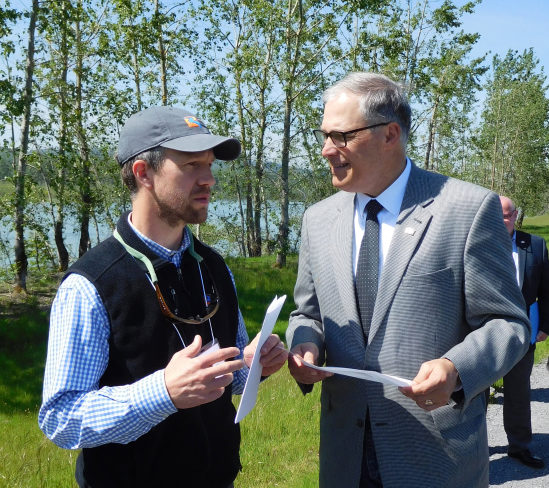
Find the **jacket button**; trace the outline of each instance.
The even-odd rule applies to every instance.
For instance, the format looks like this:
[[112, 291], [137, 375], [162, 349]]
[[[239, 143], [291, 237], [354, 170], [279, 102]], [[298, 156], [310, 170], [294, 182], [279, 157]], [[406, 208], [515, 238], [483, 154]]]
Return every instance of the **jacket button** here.
[[357, 427], [362, 428], [364, 427], [364, 420], [362, 419], [357, 419], [356, 423]]

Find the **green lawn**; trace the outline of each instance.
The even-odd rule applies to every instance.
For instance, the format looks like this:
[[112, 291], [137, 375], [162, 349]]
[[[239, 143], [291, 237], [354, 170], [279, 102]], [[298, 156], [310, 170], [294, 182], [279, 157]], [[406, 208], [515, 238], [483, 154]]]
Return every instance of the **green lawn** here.
[[13, 191], [13, 184], [5, 180], [0, 180], [0, 196], [6, 195], [12, 193]]
[[[37, 425], [37, 413], [41, 398], [41, 390], [47, 338], [47, 313], [39, 310], [36, 298], [12, 304], [4, 298], [0, 303], [0, 410], [0, 488], [69, 487], [76, 486], [73, 480], [74, 464], [78, 453], [58, 448], [44, 437]], [[252, 488], [267, 486], [310, 488], [317, 486], [318, 468], [318, 450], [319, 388], [305, 398], [284, 367], [281, 372], [261, 384], [257, 406], [242, 422], [242, 445], [241, 454], [243, 470], [236, 482], [237, 488]], [[283, 336], [286, 327], [289, 313], [293, 306], [292, 294], [298, 259], [289, 258], [288, 267], [281, 270], [273, 267], [273, 259], [229, 259], [229, 264], [235, 275], [242, 310], [251, 338], [259, 331], [267, 307], [275, 295], [287, 294], [287, 300], [274, 330]], [[44, 294], [44, 283], [31, 283], [30, 289]], [[241, 397], [235, 396], [234, 401], [236, 407]], [[50, 283], [50, 288], [54, 289], [56, 283]], [[0, 292], [7, 291], [0, 286]]]

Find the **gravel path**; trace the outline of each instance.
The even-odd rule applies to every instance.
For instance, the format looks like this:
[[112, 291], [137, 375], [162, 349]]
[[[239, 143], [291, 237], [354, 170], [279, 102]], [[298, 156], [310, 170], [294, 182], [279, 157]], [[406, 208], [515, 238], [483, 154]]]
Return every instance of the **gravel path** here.
[[537, 470], [526, 467], [506, 455], [507, 449], [507, 440], [503, 426], [502, 412], [503, 408], [503, 396], [500, 392], [495, 395], [496, 403], [489, 405], [487, 415], [488, 436], [490, 457], [490, 486], [508, 488], [549, 488], [549, 372], [546, 368], [546, 362], [545, 361], [534, 366], [531, 378], [532, 393], [531, 398], [533, 438], [531, 449], [533, 453], [543, 458], [547, 465], [545, 469]]

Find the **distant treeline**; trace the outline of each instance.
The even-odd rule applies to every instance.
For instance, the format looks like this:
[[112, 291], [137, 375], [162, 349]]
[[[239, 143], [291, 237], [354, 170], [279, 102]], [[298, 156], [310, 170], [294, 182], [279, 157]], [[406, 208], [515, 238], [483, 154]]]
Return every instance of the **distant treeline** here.
[[[478, 1], [390, 0], [284, 0], [256, 1], [196, 0], [178, 2], [171, 0], [137, 1], [115, 0], [27, 0], [23, 2], [5, 2], [0, 8], [0, 117], [5, 123], [1, 136], [0, 178], [8, 177], [14, 188], [0, 202], [0, 217], [9, 217], [15, 237], [6, 247], [13, 249], [15, 285], [24, 289], [29, 266], [39, 265], [29, 252], [44, 226], [55, 230], [47, 239], [56, 267], [63, 270], [71, 259], [64, 243], [68, 212], [74, 212], [79, 237], [78, 256], [90, 246], [90, 227], [98, 217], [110, 224], [129, 202], [112, 159], [121, 126], [129, 115], [154, 104], [183, 105], [197, 113], [213, 131], [239, 138], [245, 148], [238, 160], [218, 167], [219, 195], [238, 203], [235, 214], [209, 235], [225, 231], [245, 257], [275, 252], [277, 266], [283, 266], [293, 246], [289, 236], [299, 234], [300, 219], [290, 213], [291, 201], [309, 205], [333, 192], [326, 164], [309, 129], [319, 127], [322, 115], [321, 94], [325, 88], [351, 70], [379, 71], [405, 83], [414, 112], [409, 148], [410, 156], [422, 167], [471, 181], [511, 197], [530, 216], [547, 208], [549, 123], [546, 78], [532, 49], [490, 59], [471, 56], [480, 34], [463, 31], [462, 18], [473, 14]], [[49, 226], [37, 223], [26, 209], [36, 201], [47, 202]], [[269, 202], [279, 200], [275, 210]]]

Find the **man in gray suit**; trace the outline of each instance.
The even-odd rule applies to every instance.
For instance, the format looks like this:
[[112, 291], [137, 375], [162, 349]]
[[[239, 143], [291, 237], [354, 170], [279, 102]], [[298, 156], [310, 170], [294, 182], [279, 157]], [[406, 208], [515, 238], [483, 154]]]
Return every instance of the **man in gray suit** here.
[[[477, 186], [421, 170], [406, 157], [405, 149], [412, 111], [400, 86], [385, 76], [371, 73], [352, 73], [324, 93], [325, 110], [321, 130], [315, 132], [331, 170], [333, 186], [343, 190], [309, 208], [304, 215], [295, 299], [297, 308], [291, 315], [286, 338], [293, 354], [289, 359], [290, 371], [304, 392], [311, 391], [314, 383], [322, 380], [320, 435], [320, 487], [448, 488], [488, 487], [488, 457], [484, 389], [503, 375], [527, 352], [530, 332], [522, 296], [513, 273], [510, 242], [501, 218], [501, 207], [497, 195]], [[303, 360], [314, 364], [372, 370], [413, 380], [412, 386], [400, 388], [310, 369]], [[374, 249], [375, 267], [367, 253]]]

